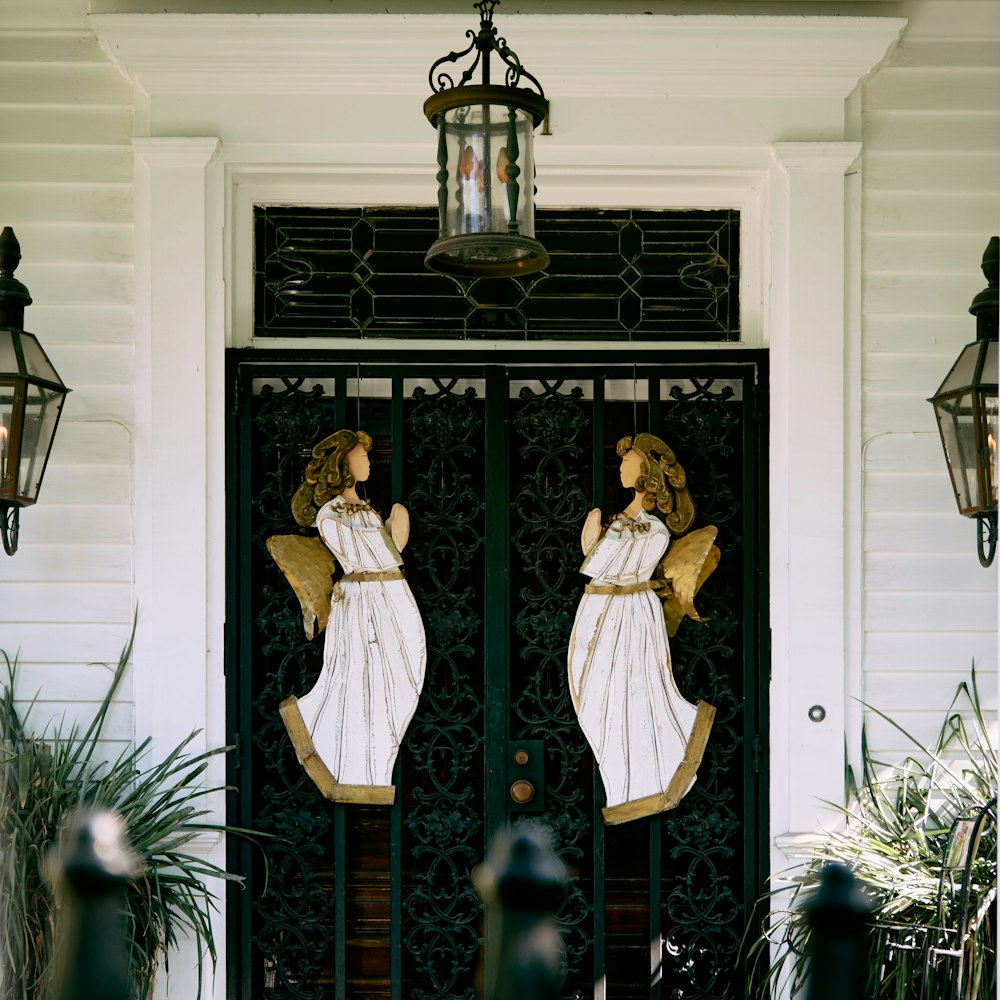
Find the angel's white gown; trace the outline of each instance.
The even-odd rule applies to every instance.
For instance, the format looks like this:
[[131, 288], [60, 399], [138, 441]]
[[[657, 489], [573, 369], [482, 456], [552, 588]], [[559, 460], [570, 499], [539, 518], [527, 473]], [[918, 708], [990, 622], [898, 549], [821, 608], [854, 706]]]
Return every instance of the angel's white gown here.
[[676, 780], [699, 710], [682, 697], [673, 680], [665, 619], [661, 600], [653, 589], [628, 589], [649, 580], [670, 541], [665, 524], [642, 511], [633, 519], [617, 518], [589, 552], [580, 569], [594, 584], [612, 593], [583, 593], [569, 644], [568, 667], [571, 692], [581, 727], [597, 759], [604, 784], [608, 808], [668, 791], [673, 780], [677, 800], [687, 791], [693, 780], [693, 769], [684, 769], [680, 788]]
[[[325, 638], [323, 666], [314, 688], [296, 703], [316, 751], [337, 783], [353, 785], [391, 785], [393, 767], [404, 733], [415, 712], [425, 673], [426, 645], [423, 624], [408, 584], [402, 578], [386, 580], [366, 579], [340, 582], [335, 586]], [[338, 497], [320, 508], [315, 521], [321, 537], [346, 574], [393, 571], [402, 565], [403, 559], [375, 511], [366, 505], [360, 508]]]

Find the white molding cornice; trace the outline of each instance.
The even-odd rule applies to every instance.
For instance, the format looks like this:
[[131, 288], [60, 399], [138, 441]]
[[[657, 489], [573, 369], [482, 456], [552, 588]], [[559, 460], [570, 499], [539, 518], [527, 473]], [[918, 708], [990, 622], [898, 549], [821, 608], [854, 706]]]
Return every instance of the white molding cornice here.
[[[844, 97], [889, 54], [907, 22], [902, 18], [722, 15], [513, 15], [504, 17], [502, 27], [525, 66], [540, 79], [551, 97]], [[106, 53], [146, 94], [263, 94], [420, 95], [430, 90], [427, 75], [432, 62], [451, 48], [462, 48], [472, 19], [464, 15], [393, 15], [97, 14], [88, 19]]]

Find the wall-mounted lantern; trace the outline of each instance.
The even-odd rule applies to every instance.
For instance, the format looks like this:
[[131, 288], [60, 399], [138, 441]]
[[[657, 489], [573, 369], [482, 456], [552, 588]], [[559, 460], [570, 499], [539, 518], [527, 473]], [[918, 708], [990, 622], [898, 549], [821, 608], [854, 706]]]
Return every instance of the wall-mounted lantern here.
[[1000, 434], [998, 426], [998, 246], [1000, 240], [994, 235], [983, 254], [982, 269], [989, 286], [975, 296], [969, 310], [977, 319], [977, 340], [964, 348], [936, 393], [929, 401], [933, 404], [953, 488], [960, 513], [978, 521], [978, 551], [981, 564], [987, 567], [993, 562], [997, 541], [997, 445]]
[[[499, 0], [481, 0], [473, 5], [480, 11], [480, 29], [465, 32], [472, 41], [463, 52], [451, 52], [434, 62], [428, 74], [433, 95], [424, 102], [424, 114], [438, 130], [437, 175], [440, 236], [424, 258], [427, 268], [458, 276], [502, 276], [526, 274], [545, 268], [550, 257], [534, 236], [534, 130], [547, 116], [548, 104], [538, 80], [523, 68], [518, 58], [493, 27], [492, 14]], [[469, 55], [472, 61], [456, 83], [445, 64], [457, 62]], [[502, 63], [503, 85], [491, 83], [491, 56], [495, 54]], [[480, 83], [470, 83], [477, 68], [481, 74]], [[519, 85], [528, 80], [536, 89]]]
[[11, 228], [6, 226], [0, 234], [0, 529], [4, 550], [11, 556], [17, 551], [20, 509], [36, 502], [65, 397], [69, 391], [58, 375], [35, 336], [23, 329], [25, 307], [31, 303], [28, 289], [13, 276], [21, 257], [18, 242]]

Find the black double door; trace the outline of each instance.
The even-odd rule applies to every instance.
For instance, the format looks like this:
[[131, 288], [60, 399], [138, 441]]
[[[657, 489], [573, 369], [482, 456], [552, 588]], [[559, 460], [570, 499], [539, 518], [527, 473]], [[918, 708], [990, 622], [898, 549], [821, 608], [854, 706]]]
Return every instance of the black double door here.
[[[340, 1000], [346, 998], [472, 999], [481, 944], [481, 911], [470, 877], [497, 828], [529, 817], [545, 822], [573, 878], [560, 918], [566, 950], [564, 997], [743, 997], [738, 944], [754, 900], [763, 889], [766, 822], [766, 584], [763, 485], [766, 481], [766, 356], [757, 352], [670, 353], [616, 350], [614, 354], [417, 354], [393, 357], [232, 351], [229, 356], [227, 681], [232, 758], [230, 822], [271, 834], [261, 848], [233, 838], [231, 863], [248, 881], [229, 895], [231, 995], [242, 1000]], [[576, 721], [566, 681], [566, 648], [582, 587], [580, 527], [592, 506], [614, 514], [631, 499], [620, 487], [615, 446], [620, 436], [650, 429], [675, 449], [697, 507], [696, 526], [716, 524], [723, 559], [698, 599], [705, 623], [684, 622], [671, 644], [675, 677], [688, 700], [706, 699], [717, 707], [716, 722], [695, 788], [674, 811], [610, 828], [602, 823], [603, 790], [591, 753]], [[313, 442], [344, 426], [364, 428], [374, 439], [368, 497], [384, 515], [397, 500], [411, 511], [405, 571], [425, 623], [428, 651], [425, 685], [397, 764], [394, 807], [335, 805], [323, 799], [297, 762], [277, 712], [281, 699], [310, 690], [320, 667], [323, 639], [306, 639], [297, 600], [264, 548], [269, 535], [297, 531], [288, 507]], [[509, 793], [513, 780], [524, 777], [524, 752], [534, 796], [519, 806]]]

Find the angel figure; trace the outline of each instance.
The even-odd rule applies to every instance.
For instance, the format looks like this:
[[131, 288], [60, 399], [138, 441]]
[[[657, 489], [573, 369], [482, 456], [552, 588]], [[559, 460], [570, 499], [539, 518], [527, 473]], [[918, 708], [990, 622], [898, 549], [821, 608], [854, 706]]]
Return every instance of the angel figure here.
[[[425, 674], [426, 646], [423, 624], [403, 572], [401, 552], [409, 537], [409, 516], [403, 505], [395, 504], [385, 524], [369, 503], [359, 497], [356, 485], [369, 479], [371, 436], [344, 428], [316, 443], [302, 484], [291, 501], [292, 514], [299, 525], [316, 525], [320, 537], [273, 536], [267, 546], [301, 601], [307, 636], [312, 636], [316, 624], [326, 629], [322, 668], [314, 686], [303, 698], [288, 697], [279, 710], [300, 762], [324, 795], [332, 801], [393, 804], [395, 789], [391, 782], [394, 763], [407, 726], [415, 713]], [[344, 573], [334, 585], [330, 576], [338, 562]]]
[[[701, 700], [695, 706], [681, 696], [672, 674], [668, 634], [672, 635], [684, 613], [700, 621], [693, 605], [694, 594], [718, 562], [714, 527], [700, 529], [674, 543], [664, 559], [672, 533], [679, 536], [690, 527], [695, 513], [684, 471], [667, 445], [653, 434], [643, 433], [617, 442], [622, 486], [635, 490], [633, 501], [602, 530], [600, 509], [591, 510], [582, 530], [581, 543], [585, 557], [580, 572], [591, 578], [579, 605], [569, 645], [568, 669], [571, 692], [579, 722], [598, 763], [606, 794], [605, 823], [616, 824], [675, 808], [694, 782], [715, 715], [715, 707]], [[666, 525], [653, 512], [665, 514]]]

